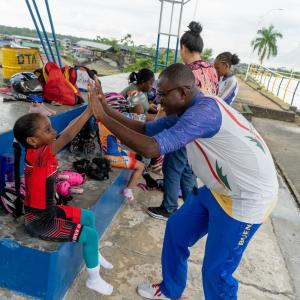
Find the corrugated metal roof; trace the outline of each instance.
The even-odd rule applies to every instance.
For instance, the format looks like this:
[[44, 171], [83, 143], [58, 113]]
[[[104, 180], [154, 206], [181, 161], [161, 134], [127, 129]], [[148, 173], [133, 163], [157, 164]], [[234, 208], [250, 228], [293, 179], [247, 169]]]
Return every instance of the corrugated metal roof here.
[[106, 51], [112, 48], [112, 46], [110, 45], [100, 43], [96, 42], [81, 40], [76, 43], [77, 46], [89, 48], [96, 49], [104, 51]]
[[0, 40], [0, 47], [10, 46], [11, 45], [11, 41], [7, 40]]

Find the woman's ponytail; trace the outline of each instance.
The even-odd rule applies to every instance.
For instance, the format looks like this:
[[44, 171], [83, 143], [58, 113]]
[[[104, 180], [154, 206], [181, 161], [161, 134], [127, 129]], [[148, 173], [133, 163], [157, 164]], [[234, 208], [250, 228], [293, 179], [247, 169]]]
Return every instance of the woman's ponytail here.
[[129, 79], [129, 83], [132, 83], [137, 82], [137, 73], [136, 72], [132, 72], [131, 74], [130, 72]]

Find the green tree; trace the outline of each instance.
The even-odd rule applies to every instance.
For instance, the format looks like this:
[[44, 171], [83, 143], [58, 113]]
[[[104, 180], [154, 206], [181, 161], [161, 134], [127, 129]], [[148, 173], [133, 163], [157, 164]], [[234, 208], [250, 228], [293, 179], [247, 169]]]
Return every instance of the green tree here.
[[131, 34], [127, 33], [120, 41], [122, 45], [129, 48], [130, 47], [134, 47], [134, 44]]
[[114, 38], [110, 39], [105, 37], [97, 36], [96, 38], [96, 42], [103, 43], [109, 45], [110, 45], [117, 51], [119, 48], [119, 42], [118, 40]]
[[147, 68], [151, 70], [155, 69], [154, 68], [154, 63], [153, 59], [149, 58], [137, 58], [134, 63], [130, 64], [123, 68], [123, 72], [130, 72], [137, 71], [143, 68]]
[[257, 50], [260, 62], [262, 65], [265, 58], [269, 59], [271, 56], [276, 57], [278, 53], [277, 41], [278, 39], [283, 37], [281, 33], [275, 30], [273, 25], [271, 25], [267, 28], [263, 27], [263, 28], [257, 31], [257, 35], [254, 40], [251, 41], [251, 45], [253, 48], [253, 53], [256, 49]]
[[210, 61], [212, 59], [213, 51], [211, 48], [205, 48], [202, 53], [201, 56], [202, 59], [206, 61]]

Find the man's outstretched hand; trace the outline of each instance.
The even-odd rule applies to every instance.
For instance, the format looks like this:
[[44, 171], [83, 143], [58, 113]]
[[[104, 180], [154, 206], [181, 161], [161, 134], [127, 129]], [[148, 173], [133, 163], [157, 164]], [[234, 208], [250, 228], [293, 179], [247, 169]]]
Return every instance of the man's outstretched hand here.
[[96, 91], [98, 98], [102, 105], [104, 110], [107, 111], [108, 108], [109, 110], [109, 107], [105, 98], [105, 96], [102, 89], [101, 82], [97, 76], [95, 75], [94, 74], [94, 79], [95, 83]]
[[103, 121], [105, 114], [105, 112], [102, 103], [105, 102], [105, 98], [103, 94], [101, 86], [99, 83], [98, 79], [94, 81], [90, 79], [89, 81], [88, 88], [88, 97], [89, 105], [92, 109], [95, 116], [97, 120], [102, 121]]

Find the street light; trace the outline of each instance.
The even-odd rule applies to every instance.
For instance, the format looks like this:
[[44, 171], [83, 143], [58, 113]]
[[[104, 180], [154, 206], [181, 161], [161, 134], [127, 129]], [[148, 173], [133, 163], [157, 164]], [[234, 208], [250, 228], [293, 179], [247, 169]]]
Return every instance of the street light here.
[[[285, 9], [281, 8], [275, 8], [268, 10], [268, 11], [259, 17], [258, 20], [257, 26], [259, 26], [261, 23], [264, 17], [265, 17], [269, 14], [274, 11], [282, 11]], [[245, 76], [245, 80], [247, 80], [250, 68], [251, 62], [251, 56], [252, 58], [253, 50], [250, 55], [250, 61], [248, 65], [247, 71]]]

